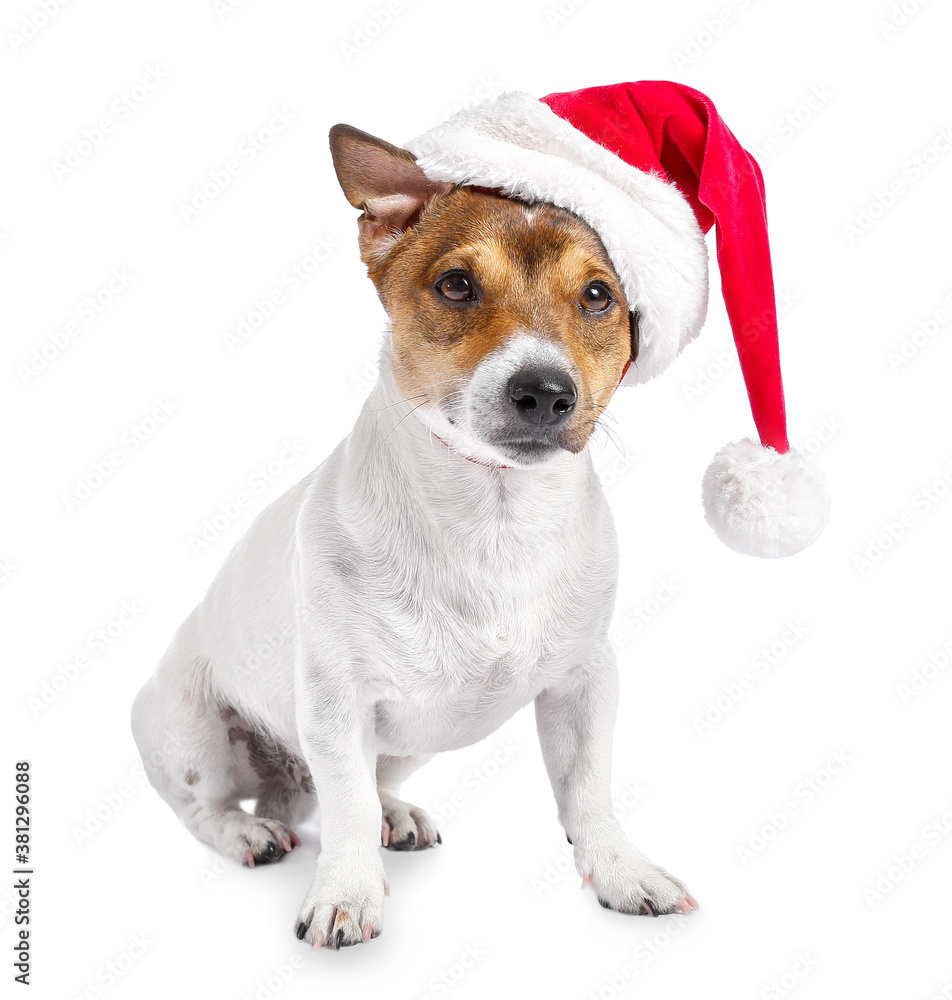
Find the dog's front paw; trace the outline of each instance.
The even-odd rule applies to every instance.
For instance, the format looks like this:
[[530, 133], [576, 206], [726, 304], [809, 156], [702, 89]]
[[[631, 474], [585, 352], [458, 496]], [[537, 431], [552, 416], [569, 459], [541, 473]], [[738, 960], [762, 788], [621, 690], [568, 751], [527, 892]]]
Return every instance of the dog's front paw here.
[[443, 842], [434, 822], [424, 810], [398, 799], [381, 795], [382, 815], [381, 840], [383, 846], [394, 851], [421, 850]]
[[296, 936], [316, 948], [325, 947], [336, 949], [368, 941], [380, 935], [383, 897], [390, 892], [379, 855], [369, 855], [333, 859], [320, 856], [315, 877], [305, 899], [295, 926]]
[[681, 882], [662, 868], [654, 864], [632, 845], [623, 839], [604, 844], [587, 845], [580, 843], [576, 845], [576, 864], [585, 884], [592, 883], [602, 907], [630, 914], [658, 915], [679, 912], [687, 914], [698, 908], [698, 904]]

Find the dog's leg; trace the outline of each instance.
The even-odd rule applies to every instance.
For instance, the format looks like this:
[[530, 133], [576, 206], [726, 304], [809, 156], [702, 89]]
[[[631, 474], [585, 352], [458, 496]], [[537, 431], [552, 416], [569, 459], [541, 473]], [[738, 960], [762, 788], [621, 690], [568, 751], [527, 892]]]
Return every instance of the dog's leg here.
[[383, 898], [388, 889], [380, 851], [381, 809], [375, 782], [374, 704], [361, 700], [359, 685], [353, 684], [353, 675], [344, 669], [339, 672], [326, 671], [301, 686], [298, 703], [299, 741], [314, 782], [321, 813], [321, 847], [316, 872], [295, 924], [297, 937], [315, 946], [338, 948], [368, 940], [380, 933]]
[[149, 781], [197, 839], [214, 847], [224, 856], [252, 867], [277, 861], [299, 840], [283, 821], [266, 815], [252, 816], [240, 807], [240, 800], [259, 795], [260, 779], [247, 758], [247, 741], [250, 735], [232, 710], [225, 711], [199, 696], [189, 697], [186, 686], [176, 681], [183, 670], [194, 670], [182, 658], [168, 662], [141, 690], [134, 703], [132, 716], [133, 732]]
[[432, 758], [431, 754], [403, 757], [379, 756], [377, 763], [377, 789], [382, 809], [381, 839], [383, 846], [391, 850], [403, 851], [424, 849], [442, 841], [435, 823], [425, 811], [416, 806], [402, 800], [399, 796], [401, 784], [408, 776]]
[[537, 726], [546, 767], [558, 803], [559, 818], [574, 849], [576, 866], [585, 883], [592, 882], [602, 906], [632, 914], [687, 913], [697, 905], [682, 883], [647, 858], [628, 841], [612, 811], [610, 783], [611, 742], [617, 703], [618, 678], [613, 651], [607, 646], [563, 682], [544, 691], [535, 699]]

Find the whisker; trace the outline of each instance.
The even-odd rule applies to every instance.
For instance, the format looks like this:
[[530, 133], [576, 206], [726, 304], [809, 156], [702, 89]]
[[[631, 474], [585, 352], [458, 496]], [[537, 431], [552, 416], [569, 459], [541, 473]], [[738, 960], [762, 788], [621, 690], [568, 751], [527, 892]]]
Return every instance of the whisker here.
[[597, 418], [593, 427], [593, 431], [597, 429], [605, 433], [607, 441], [612, 443], [622, 458], [627, 458], [627, 455], [614, 429], [609, 427], [599, 418]]
[[423, 402], [418, 404], [401, 417], [393, 427], [389, 433], [381, 440], [381, 446], [404, 420], [416, 410], [426, 404], [426, 399]]
[[394, 403], [378, 408], [373, 409], [369, 412], [381, 412], [386, 409], [390, 408], [404, 402], [409, 402], [414, 399], [425, 398], [426, 394], [422, 393], [409, 397], [404, 397]]

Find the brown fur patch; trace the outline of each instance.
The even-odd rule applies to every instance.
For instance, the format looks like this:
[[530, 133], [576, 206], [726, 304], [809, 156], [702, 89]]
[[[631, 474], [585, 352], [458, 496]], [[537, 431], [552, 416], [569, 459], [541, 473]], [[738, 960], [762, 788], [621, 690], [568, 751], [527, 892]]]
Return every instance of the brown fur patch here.
[[248, 761], [262, 783], [262, 789], [274, 783], [300, 787], [306, 794], [314, 791], [313, 779], [305, 762], [293, 753], [270, 733], [254, 727], [245, 722], [234, 709], [226, 706], [220, 712], [221, 717], [232, 723], [227, 730], [229, 744], [245, 743]]
[[[453, 189], [431, 202], [418, 222], [369, 264], [369, 273], [392, 320], [392, 369], [406, 398], [425, 399], [432, 404], [464, 384], [482, 359], [519, 330], [556, 340], [575, 363], [578, 401], [563, 438], [565, 447], [576, 452], [585, 445], [596, 420], [615, 389], [633, 346], [627, 299], [604, 247], [595, 232], [574, 214], [547, 204], [531, 205], [465, 187]], [[464, 270], [476, 280], [478, 303], [467, 307], [448, 305], [434, 288], [440, 276], [453, 269]], [[582, 292], [593, 280], [605, 284], [614, 302], [604, 313], [585, 312], [578, 303]]]

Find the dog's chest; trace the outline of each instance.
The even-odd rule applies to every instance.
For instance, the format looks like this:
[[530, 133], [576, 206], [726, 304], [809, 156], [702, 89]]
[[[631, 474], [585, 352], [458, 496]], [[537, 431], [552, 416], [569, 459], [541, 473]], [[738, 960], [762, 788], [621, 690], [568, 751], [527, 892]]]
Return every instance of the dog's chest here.
[[614, 582], [614, 549], [605, 536], [606, 511], [599, 505], [553, 514], [545, 509], [474, 503], [462, 520], [448, 510], [444, 516], [404, 520], [401, 535], [393, 535], [390, 550], [376, 551], [368, 628], [361, 639], [367, 665], [380, 695], [377, 712], [378, 736], [390, 753], [430, 752], [467, 744], [487, 734], [554, 680], [580, 664], [590, 655], [608, 618]]

